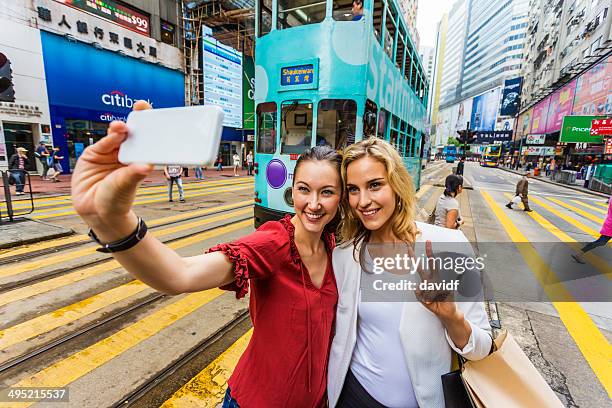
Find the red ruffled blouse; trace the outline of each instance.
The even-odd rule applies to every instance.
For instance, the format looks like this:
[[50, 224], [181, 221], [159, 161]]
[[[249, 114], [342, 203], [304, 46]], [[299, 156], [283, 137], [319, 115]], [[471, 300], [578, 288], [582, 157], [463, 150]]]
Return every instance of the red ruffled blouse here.
[[280, 407], [326, 407], [327, 364], [338, 297], [331, 256], [335, 243], [333, 234], [324, 234], [328, 258], [327, 266], [321, 289], [316, 289], [301, 259], [294, 240], [294, 228], [289, 215], [279, 221], [267, 222], [255, 232], [232, 243], [220, 244], [210, 249], [209, 252], [222, 251], [234, 265], [235, 281], [221, 289], [234, 290], [237, 298], [244, 298], [251, 284], [250, 313], [254, 329], [252, 337], [228, 382], [232, 396], [242, 408], [259, 407], [265, 408]]

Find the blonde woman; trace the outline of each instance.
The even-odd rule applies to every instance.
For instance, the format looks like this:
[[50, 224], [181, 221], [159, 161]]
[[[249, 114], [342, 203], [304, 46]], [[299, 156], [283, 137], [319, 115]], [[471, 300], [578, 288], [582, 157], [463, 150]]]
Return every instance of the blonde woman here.
[[426, 247], [428, 256], [433, 256], [431, 248], [445, 236], [463, 233], [414, 221], [416, 202], [413, 182], [394, 148], [382, 139], [369, 139], [350, 146], [345, 152], [342, 167], [345, 214], [340, 227], [342, 244], [333, 251], [333, 263], [339, 294], [334, 338], [332, 343], [328, 368], [328, 397], [330, 407], [414, 407], [441, 408], [445, 406], [441, 376], [451, 370], [452, 350], [469, 360], [478, 360], [488, 355], [491, 347], [490, 327], [482, 302], [456, 302], [448, 298], [444, 301], [424, 293], [417, 293], [411, 302], [407, 293], [406, 301], [363, 301], [368, 271], [367, 266], [372, 257], [372, 245], [385, 244], [385, 248], [398, 248], [414, 256], [414, 244]]

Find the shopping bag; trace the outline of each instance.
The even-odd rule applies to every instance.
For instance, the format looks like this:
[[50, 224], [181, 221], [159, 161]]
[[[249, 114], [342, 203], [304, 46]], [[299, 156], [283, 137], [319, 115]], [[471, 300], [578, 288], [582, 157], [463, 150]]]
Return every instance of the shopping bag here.
[[563, 408], [563, 405], [556, 395], [510, 334], [504, 330], [495, 340], [496, 350], [482, 360], [465, 362], [462, 367], [461, 376], [466, 389], [475, 407], [492, 408]]
[[513, 204], [517, 205], [521, 203], [522, 199], [520, 195], [516, 195], [512, 200]]

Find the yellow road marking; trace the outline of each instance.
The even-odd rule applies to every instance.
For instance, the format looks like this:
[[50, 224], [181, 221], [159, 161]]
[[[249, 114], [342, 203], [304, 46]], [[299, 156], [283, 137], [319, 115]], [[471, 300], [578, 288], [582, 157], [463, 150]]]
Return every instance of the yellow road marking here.
[[607, 211], [603, 210], [600, 208], [584, 203], [578, 200], [570, 200], [574, 203], [580, 205], [584, 207], [600, 213], [603, 214], [607, 214]]
[[[84, 256], [96, 253], [97, 245], [95, 246], [90, 246], [76, 250], [67, 251], [67, 253], [62, 253], [33, 261], [4, 267], [0, 273], [0, 277], [6, 277], [11, 276], [71, 260]], [[213, 222], [225, 220], [233, 217], [252, 213], [252, 208], [247, 208], [225, 213], [201, 220], [177, 225], [159, 230], [151, 231], [151, 234], [156, 237], [163, 236], [182, 231], [191, 229], [198, 226], [209, 224]]]
[[[561, 218], [572, 225], [595, 238], [599, 238], [600, 234], [599, 232], [572, 218], [562, 213], [546, 203], [534, 197], [530, 197], [530, 201], [531, 201], [544, 208], [553, 214]], [[612, 246], [612, 241], [608, 245]]]
[[[68, 357], [53, 364], [11, 386], [16, 388], [29, 387], [64, 387], [151, 337], [220, 296], [225, 292], [217, 288], [206, 291], [188, 295], [175, 302], [170, 304], [121, 330], [88, 347], [73, 354]], [[35, 402], [11, 403], [3, 406], [7, 408], [18, 407], [29, 407]]]
[[[559, 229], [558, 227], [554, 225], [547, 219], [535, 211], [533, 211], [527, 214], [545, 229], [555, 236], [561, 241], [577, 252], [581, 249], [581, 245], [578, 244], [578, 241]], [[612, 270], [607, 261], [604, 260], [592, 253], [586, 253], [585, 258], [607, 278], [612, 279]], [[514, 197], [508, 193], [503, 194], [510, 200]]]
[[[567, 301], [563, 302], [552, 302], [566, 328], [584, 357], [601, 383], [608, 393], [608, 395], [612, 395], [612, 347], [607, 340], [580, 305], [574, 301]], [[552, 285], [546, 281], [556, 276], [532, 245], [516, 245], [524, 260], [540, 283], [542, 287], [550, 299], [573, 299], [571, 295], [562, 284]], [[486, 191], [480, 191], [483, 197], [513, 242], [525, 243], [529, 241], [512, 222], [499, 206]]]
[[[21, 254], [58, 247], [72, 243], [79, 242], [90, 241], [89, 236], [82, 234], [77, 235], [65, 238], [47, 241], [3, 251], [0, 251], [0, 259]], [[147, 224], [151, 227], [172, 222], [180, 221], [184, 219], [205, 215], [214, 212], [227, 210], [254, 203], [251, 200], [244, 200], [236, 203], [199, 210], [193, 211], [147, 221]]]
[[249, 342], [252, 335], [253, 329], [251, 329], [241, 337], [199, 373], [177, 391], [167, 400], [162, 404], [160, 408], [186, 408], [215, 407], [222, 401], [225, 394], [226, 384], [238, 361], [245, 350]]
[[609, 204], [602, 202], [594, 202], [595, 204], [605, 208], [608, 208]]
[[423, 196], [426, 192], [430, 190], [433, 186], [428, 184], [429, 185], [422, 185], [418, 192], [416, 194], [417, 199]]
[[[222, 193], [244, 190], [250, 189], [252, 188], [252, 184], [243, 183], [247, 186], [240, 185], [236, 187], [222, 188], [212, 189], [202, 193], [190, 194], [188, 198], [198, 197]], [[77, 211], [71, 210], [69, 211], [32, 216], [29, 218], [36, 219], [45, 219], [59, 217], [69, 215], [75, 215]], [[144, 200], [136, 201], [133, 205], [140, 205], [145, 204], [162, 202], [167, 201], [167, 195], [161, 194], [157, 197], [163, 197], [161, 198], [153, 198]]]
[[[110, 261], [64, 275], [21, 288], [4, 293], [0, 297], [0, 306], [47, 292], [55, 289], [102, 273], [111, 271], [120, 267], [120, 264], [114, 260]], [[170, 243], [169, 247], [176, 250], [185, 247], [196, 244], [208, 239], [224, 235], [234, 231], [253, 226], [253, 220], [246, 220], [226, 226], [218, 228]]]
[[564, 207], [577, 213], [601, 225], [604, 221], [603, 219], [594, 215], [574, 206], [565, 203], [559, 200], [555, 199], [551, 197], [547, 197], [546, 199], [555, 203], [560, 206]]
[[[185, 192], [206, 190], [212, 187], [235, 186], [252, 184], [253, 180], [244, 179], [239, 180], [232, 180], [231, 182], [221, 181], [212, 181], [208, 183], [190, 183], [185, 185], [184, 188]], [[63, 209], [72, 207], [72, 203], [71, 199], [68, 200], [64, 199], [59, 202], [49, 202], [35, 203], [35, 210], [45, 207], [56, 207], [49, 210], [50, 211]], [[136, 198], [161, 197], [167, 194], [167, 186], [160, 186], [155, 190], [143, 192], [137, 193]], [[16, 210], [29, 209], [31, 204], [28, 202], [23, 204], [19, 202], [26, 200], [20, 200], [16, 202], [13, 202], [13, 209]]]
[[0, 350], [3, 350], [11, 346], [53, 330], [82, 318], [112, 304], [128, 298], [150, 288], [147, 285], [139, 281], [133, 281], [128, 283], [59, 309], [0, 331]]

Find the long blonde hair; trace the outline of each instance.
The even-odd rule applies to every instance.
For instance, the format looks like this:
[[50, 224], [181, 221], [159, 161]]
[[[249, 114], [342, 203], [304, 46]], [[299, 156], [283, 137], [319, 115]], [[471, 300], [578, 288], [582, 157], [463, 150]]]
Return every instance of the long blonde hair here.
[[[340, 242], [345, 244], [352, 241], [356, 250], [360, 243], [369, 242], [370, 232], [363, 224], [348, 202], [347, 179], [347, 169], [350, 164], [364, 157], [369, 157], [382, 163], [386, 167], [387, 179], [396, 196], [396, 203], [394, 212], [392, 216], [392, 231], [395, 236], [406, 243], [414, 243], [419, 232], [414, 222], [417, 202], [413, 180], [405, 167], [402, 159], [394, 147], [384, 140], [373, 137], [349, 146], [344, 152], [341, 170], [345, 198], [342, 203], [344, 215], [339, 227]], [[362, 249], [366, 246], [362, 245]]]

